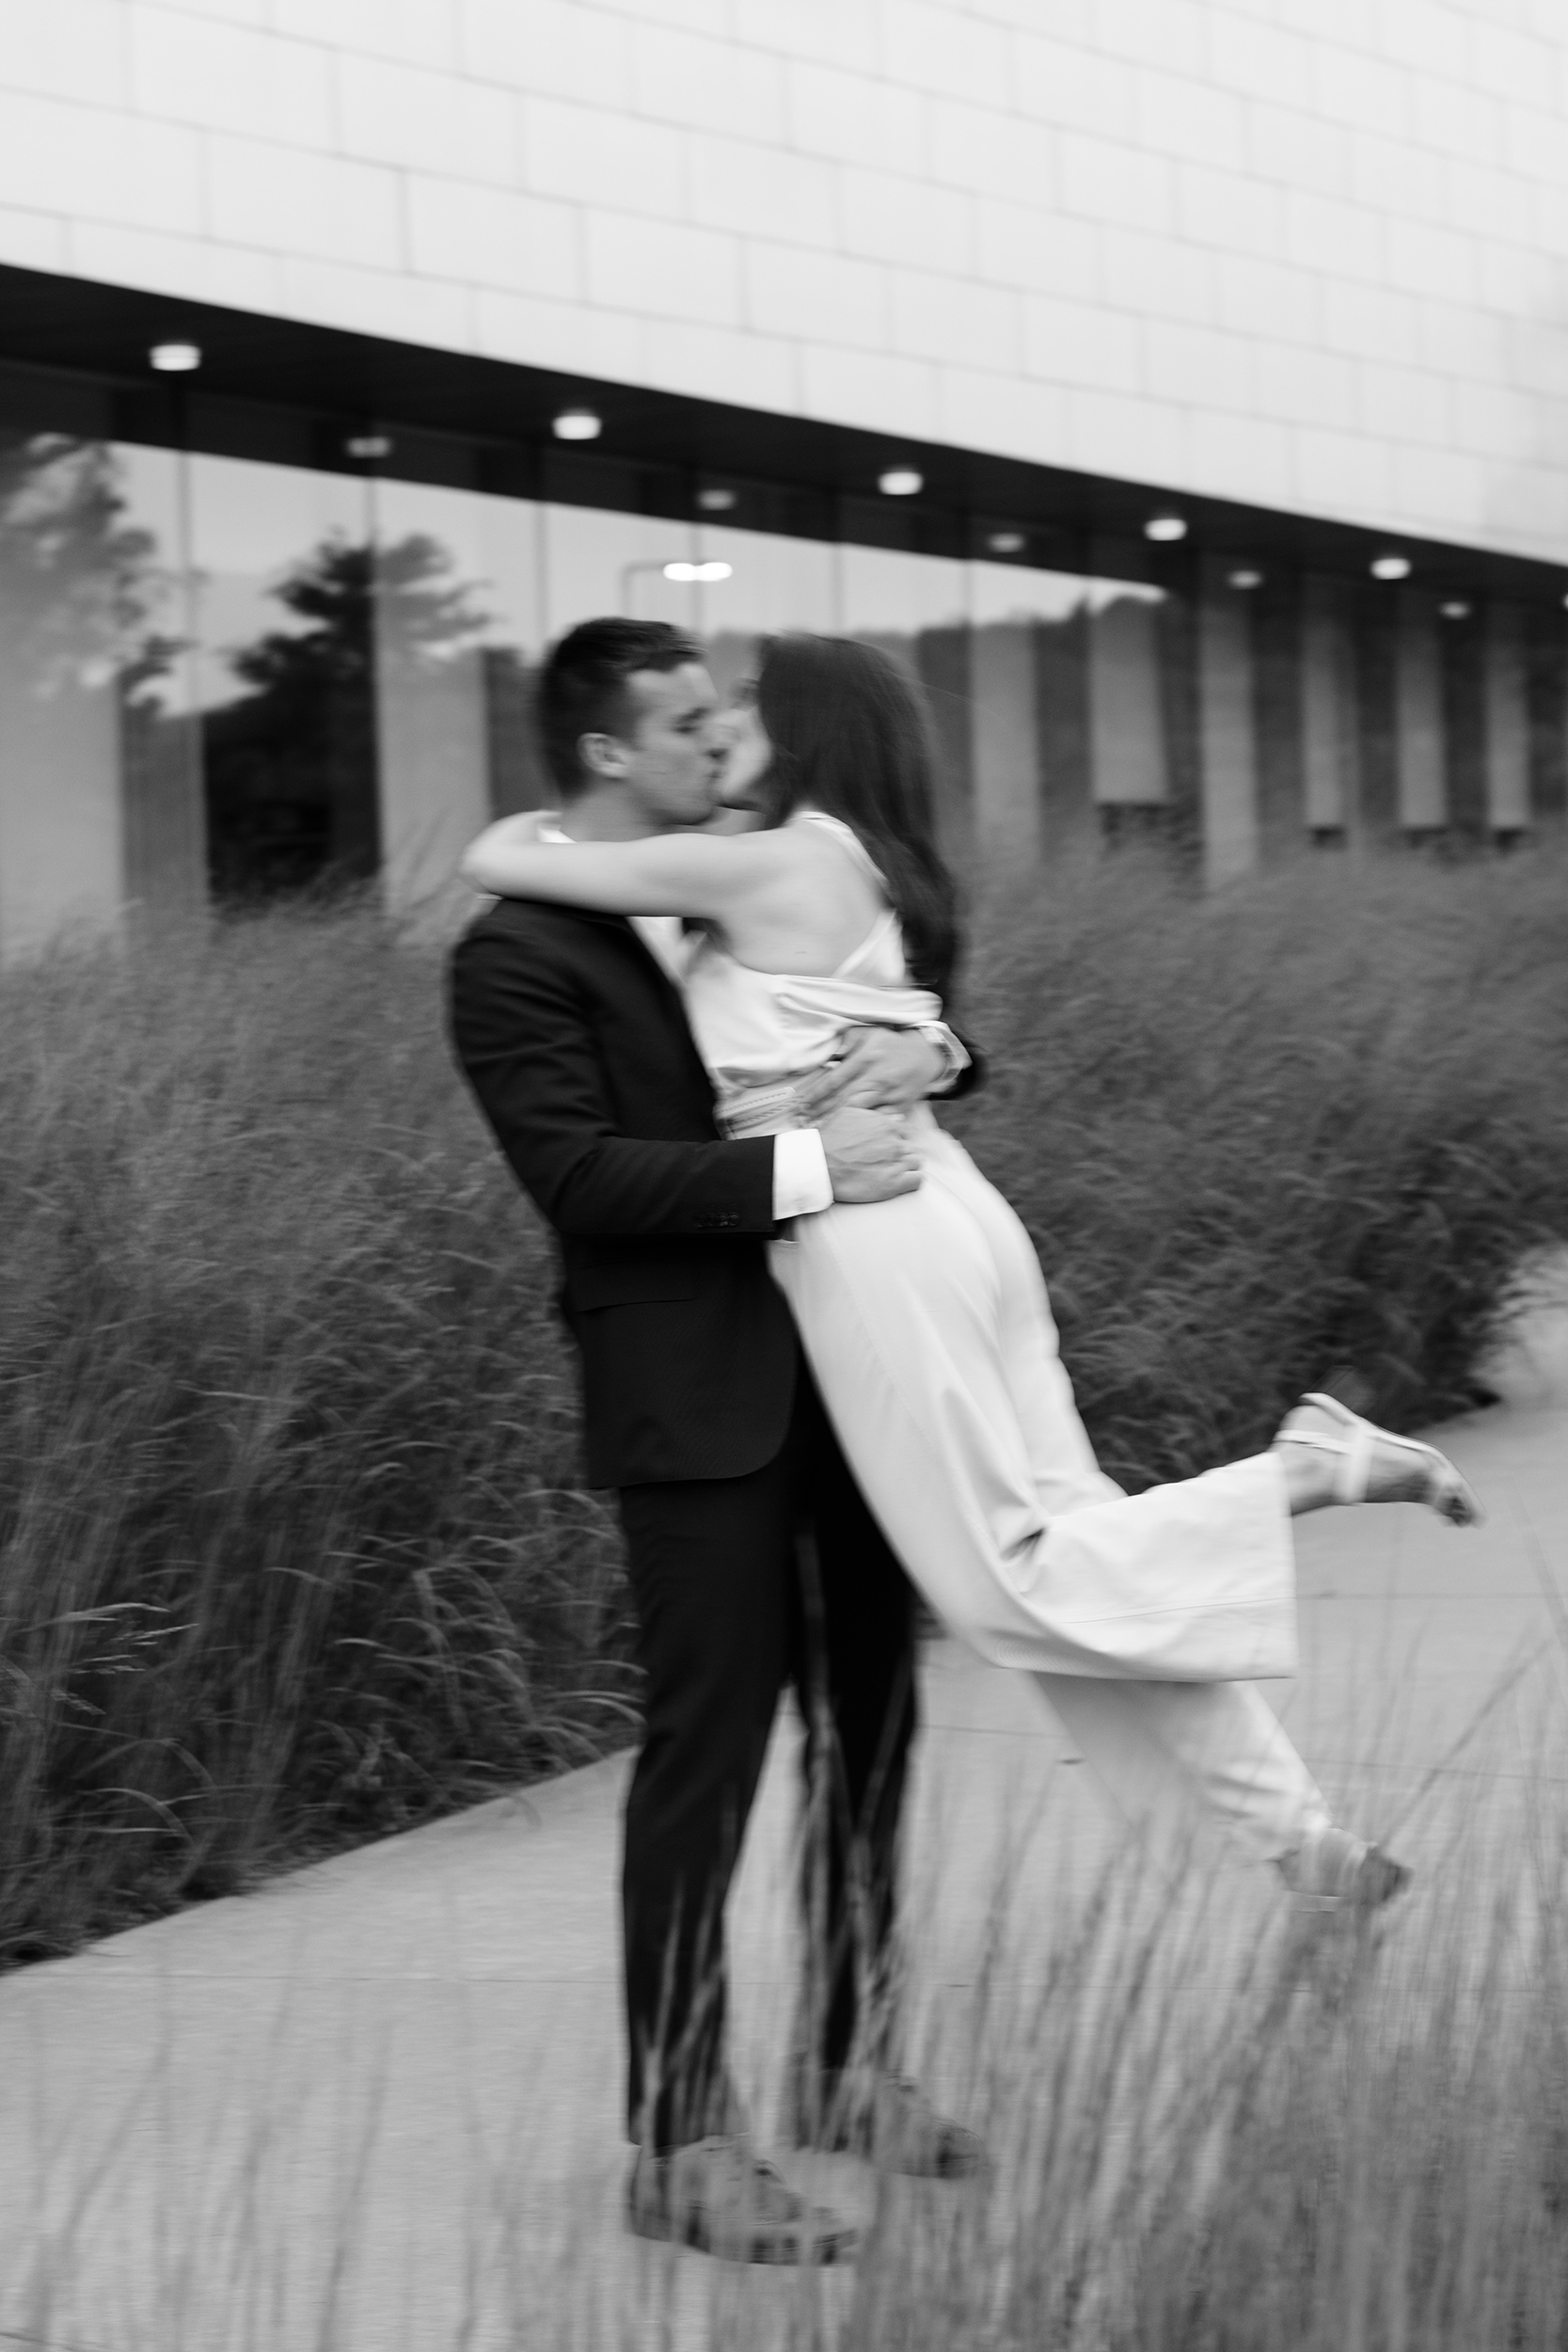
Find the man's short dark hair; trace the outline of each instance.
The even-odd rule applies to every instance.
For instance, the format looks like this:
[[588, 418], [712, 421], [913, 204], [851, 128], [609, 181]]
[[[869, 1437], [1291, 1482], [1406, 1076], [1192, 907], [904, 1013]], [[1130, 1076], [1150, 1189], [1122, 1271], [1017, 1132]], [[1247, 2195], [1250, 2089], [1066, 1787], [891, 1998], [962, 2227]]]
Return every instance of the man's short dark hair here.
[[563, 801], [581, 793], [586, 782], [578, 749], [582, 735], [599, 733], [628, 739], [635, 724], [635, 709], [627, 686], [633, 675], [644, 671], [667, 672], [705, 658], [695, 638], [669, 624], [608, 617], [590, 620], [570, 630], [548, 651], [540, 679], [536, 705], [545, 760]]

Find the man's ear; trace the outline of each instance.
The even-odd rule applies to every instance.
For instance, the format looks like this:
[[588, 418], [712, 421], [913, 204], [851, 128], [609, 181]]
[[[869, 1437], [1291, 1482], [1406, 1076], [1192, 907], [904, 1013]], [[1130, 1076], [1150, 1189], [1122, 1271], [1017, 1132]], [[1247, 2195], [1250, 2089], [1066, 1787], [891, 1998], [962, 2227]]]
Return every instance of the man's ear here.
[[626, 747], [616, 736], [601, 733], [586, 733], [578, 739], [577, 751], [581, 769], [589, 776], [598, 781], [616, 782], [624, 781], [629, 766], [629, 755]]

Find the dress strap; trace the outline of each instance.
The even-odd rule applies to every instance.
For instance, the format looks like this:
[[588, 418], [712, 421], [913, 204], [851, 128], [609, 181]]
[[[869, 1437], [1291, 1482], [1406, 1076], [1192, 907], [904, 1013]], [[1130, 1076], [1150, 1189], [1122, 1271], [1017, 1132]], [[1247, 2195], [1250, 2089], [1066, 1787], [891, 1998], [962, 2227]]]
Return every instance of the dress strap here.
[[867, 875], [885, 896], [887, 888], [886, 880], [859, 835], [847, 822], [825, 812], [810, 809], [798, 811], [791, 822], [812, 823], [831, 830], [854, 857]]
[[872, 963], [889, 938], [895, 942], [898, 972], [903, 973], [903, 958], [900, 928], [895, 911], [888, 906], [878, 919], [871, 930], [838, 968], [833, 976], [833, 979], [853, 979], [862, 966]]

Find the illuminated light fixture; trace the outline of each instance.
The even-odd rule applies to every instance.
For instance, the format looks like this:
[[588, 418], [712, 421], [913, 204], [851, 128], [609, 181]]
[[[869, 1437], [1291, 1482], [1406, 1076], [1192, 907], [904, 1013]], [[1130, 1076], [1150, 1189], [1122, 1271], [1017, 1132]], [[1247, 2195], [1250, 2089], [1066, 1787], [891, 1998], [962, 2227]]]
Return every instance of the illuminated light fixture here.
[[1404, 556], [1387, 553], [1373, 560], [1370, 567], [1371, 575], [1378, 580], [1389, 581], [1403, 580], [1409, 576], [1413, 567], [1410, 560]]
[[556, 437], [565, 441], [588, 441], [598, 438], [602, 429], [602, 421], [597, 414], [585, 407], [565, 409], [554, 418], [552, 429]]
[[1260, 570], [1250, 567], [1240, 567], [1227, 574], [1227, 584], [1233, 589], [1241, 591], [1255, 590], [1263, 584], [1264, 575]]
[[671, 581], [704, 583], [719, 581], [732, 577], [733, 568], [728, 563], [718, 561], [696, 563], [675, 561], [663, 564], [662, 576]]
[[356, 459], [372, 460], [388, 457], [391, 453], [393, 445], [390, 437], [383, 435], [372, 434], [352, 437], [345, 443], [346, 453]]
[[200, 368], [202, 356], [200, 347], [194, 342], [169, 342], [152, 345], [148, 354], [150, 366], [156, 371], [166, 373], [189, 373]]
[[702, 509], [708, 512], [728, 512], [737, 504], [737, 494], [732, 489], [721, 486], [708, 486], [699, 491], [697, 502]]
[[1188, 525], [1184, 516], [1172, 513], [1162, 513], [1149, 517], [1144, 525], [1144, 535], [1151, 541], [1163, 543], [1172, 543], [1181, 540], [1187, 535]]
[[918, 495], [924, 486], [924, 478], [920, 471], [911, 467], [895, 467], [881, 473], [879, 478], [879, 488], [885, 496], [899, 497]]
[[1000, 555], [1016, 555], [1023, 550], [1027, 543], [1026, 534], [1017, 531], [998, 531], [989, 534], [986, 543], [989, 551]]
[[1471, 616], [1472, 607], [1469, 602], [1462, 599], [1454, 599], [1443, 603], [1440, 608], [1442, 617], [1451, 620], [1461, 620]]

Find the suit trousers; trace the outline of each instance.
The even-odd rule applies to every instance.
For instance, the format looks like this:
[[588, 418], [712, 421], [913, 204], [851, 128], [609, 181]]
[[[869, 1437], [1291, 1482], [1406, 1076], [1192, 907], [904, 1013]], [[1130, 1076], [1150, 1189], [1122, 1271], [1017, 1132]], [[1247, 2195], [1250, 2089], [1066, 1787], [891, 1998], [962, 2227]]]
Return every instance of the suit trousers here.
[[807, 1929], [806, 2057], [828, 2068], [840, 2067], [884, 2010], [894, 1924], [896, 1835], [915, 1717], [913, 1591], [860, 1494], [802, 1359], [787, 1432], [775, 1457], [741, 1478], [639, 1485], [619, 1491], [645, 1689], [645, 1732], [625, 1810], [623, 1888], [630, 2136], [660, 2152], [700, 2138], [730, 2122], [723, 1912], [780, 1695], [792, 1685], [806, 1726], [802, 1898]]

